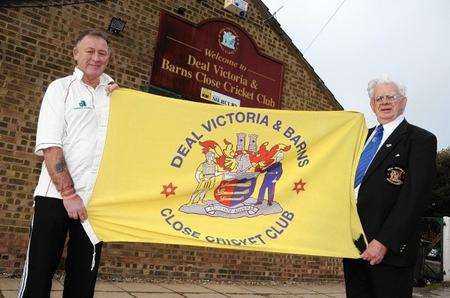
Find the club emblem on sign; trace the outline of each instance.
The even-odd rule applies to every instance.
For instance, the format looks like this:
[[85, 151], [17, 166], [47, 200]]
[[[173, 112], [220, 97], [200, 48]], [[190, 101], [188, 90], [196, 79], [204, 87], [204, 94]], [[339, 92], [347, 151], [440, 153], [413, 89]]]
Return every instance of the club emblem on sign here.
[[226, 47], [232, 50], [235, 50], [236, 38], [236, 37], [233, 33], [229, 31], [225, 31], [222, 36], [222, 40], [221, 44]]
[[[290, 150], [290, 146], [279, 143], [269, 146], [269, 142], [265, 142], [258, 147], [256, 134], [237, 133], [236, 145], [226, 139], [220, 142], [211, 139], [200, 143], [204, 160], [198, 166], [194, 174], [197, 185], [186, 204], [180, 207], [181, 212], [230, 218], [251, 217], [282, 212], [283, 208], [276, 199], [275, 186], [282, 177], [282, 162], [286, 153]], [[245, 145], [248, 137], [248, 146]]]
[[238, 47], [239, 43], [239, 39], [237, 33], [232, 29], [227, 27], [219, 31], [218, 42], [219, 44], [221, 49], [225, 52], [229, 54], [234, 54], [236, 51]]

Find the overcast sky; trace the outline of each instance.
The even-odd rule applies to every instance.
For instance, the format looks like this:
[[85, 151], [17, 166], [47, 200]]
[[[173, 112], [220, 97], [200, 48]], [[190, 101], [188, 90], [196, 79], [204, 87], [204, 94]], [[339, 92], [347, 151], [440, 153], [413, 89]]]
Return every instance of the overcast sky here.
[[262, 0], [272, 13], [284, 6], [275, 16], [282, 27], [345, 109], [364, 112], [369, 127], [377, 122], [370, 109], [366, 90], [368, 81], [383, 74], [388, 74], [391, 78], [404, 84], [407, 88], [408, 103], [405, 114], [409, 122], [422, 127], [434, 133], [438, 139], [438, 149], [450, 147], [450, 0], [346, 0], [337, 13], [308, 50], [307, 47], [343, 0]]

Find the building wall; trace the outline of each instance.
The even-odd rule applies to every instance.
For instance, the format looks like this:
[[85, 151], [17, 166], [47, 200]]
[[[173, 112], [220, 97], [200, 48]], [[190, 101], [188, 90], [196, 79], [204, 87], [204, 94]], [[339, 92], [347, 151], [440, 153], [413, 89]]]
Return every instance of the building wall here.
[[[123, 0], [119, 1], [104, 1], [98, 4], [83, 4], [42, 8], [0, 8], [0, 268], [0, 273], [19, 275], [25, 259], [33, 201], [32, 193], [38, 178], [42, 160], [33, 154], [37, 121], [41, 99], [50, 81], [71, 73], [74, 65], [72, 57], [73, 42], [81, 30], [89, 28], [108, 28], [111, 17], [116, 16], [126, 21], [125, 31], [119, 36], [112, 36], [110, 44], [114, 52], [107, 71], [121, 86], [141, 90], [148, 84], [158, 30], [159, 17], [161, 9], [173, 12], [176, 7], [181, 6], [186, 8], [185, 18], [196, 23], [208, 18], [218, 17], [229, 19], [246, 29], [264, 53], [283, 62], [285, 67], [282, 108], [294, 110], [336, 110], [341, 108], [333, 96], [319, 80], [310, 67], [277, 27], [277, 23], [272, 20], [262, 21], [269, 16], [266, 7], [258, 0], [249, 1], [250, 7], [248, 19], [241, 19], [222, 9], [222, 1], [177, 1]], [[342, 277], [340, 259], [268, 253], [236, 251], [185, 246], [127, 243], [109, 243], [104, 246], [100, 275], [107, 278], [118, 278], [133, 277], [145, 279], [158, 278], [196, 280], [200, 279], [217, 280], [275, 280], [279, 281]], [[44, 1], [30, 1], [38, 5]]]

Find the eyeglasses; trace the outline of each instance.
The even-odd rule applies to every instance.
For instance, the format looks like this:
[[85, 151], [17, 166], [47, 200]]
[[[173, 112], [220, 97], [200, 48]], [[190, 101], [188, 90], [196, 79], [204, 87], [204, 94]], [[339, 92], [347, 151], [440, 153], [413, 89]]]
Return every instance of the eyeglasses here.
[[400, 95], [383, 95], [375, 98], [375, 101], [378, 102], [383, 102], [381, 101], [386, 100], [387, 102], [391, 102], [398, 101], [404, 98], [404, 96]]

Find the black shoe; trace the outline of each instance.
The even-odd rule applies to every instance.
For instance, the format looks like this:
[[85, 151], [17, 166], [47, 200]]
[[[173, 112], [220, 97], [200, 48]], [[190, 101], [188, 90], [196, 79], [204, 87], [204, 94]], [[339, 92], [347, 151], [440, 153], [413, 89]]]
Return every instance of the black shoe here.
[[427, 284], [425, 279], [424, 278], [420, 278], [422, 279], [414, 280], [414, 287], [425, 287], [426, 285]]

